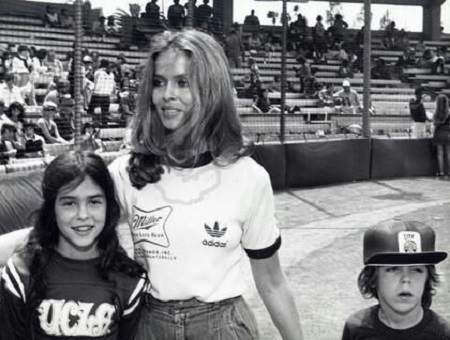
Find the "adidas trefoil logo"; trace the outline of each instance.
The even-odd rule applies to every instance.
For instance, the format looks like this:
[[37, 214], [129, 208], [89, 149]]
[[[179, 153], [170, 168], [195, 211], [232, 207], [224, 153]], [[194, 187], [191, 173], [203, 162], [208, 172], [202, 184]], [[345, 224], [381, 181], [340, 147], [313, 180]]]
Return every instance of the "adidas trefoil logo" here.
[[217, 221], [215, 221], [214, 224], [213, 228], [209, 227], [206, 223], [205, 226], [204, 224], [206, 232], [212, 237], [220, 238], [221, 237], [226, 233], [227, 229], [225, 226], [223, 229], [220, 229], [219, 225]]

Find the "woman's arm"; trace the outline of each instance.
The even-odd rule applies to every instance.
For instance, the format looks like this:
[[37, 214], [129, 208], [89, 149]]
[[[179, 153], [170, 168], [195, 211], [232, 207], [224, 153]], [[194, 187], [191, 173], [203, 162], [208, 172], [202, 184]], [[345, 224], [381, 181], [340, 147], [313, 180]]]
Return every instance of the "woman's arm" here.
[[298, 313], [294, 297], [289, 287], [285, 276], [283, 272], [279, 261], [278, 252], [268, 258], [264, 259], [250, 259], [253, 275], [257, 289], [275, 325], [281, 334], [284, 340], [302, 340], [303, 336]]

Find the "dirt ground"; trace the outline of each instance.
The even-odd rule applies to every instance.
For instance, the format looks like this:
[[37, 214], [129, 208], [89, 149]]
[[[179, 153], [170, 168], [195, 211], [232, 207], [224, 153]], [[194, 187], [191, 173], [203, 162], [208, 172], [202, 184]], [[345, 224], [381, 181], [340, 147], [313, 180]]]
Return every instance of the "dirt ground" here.
[[[366, 300], [361, 297], [356, 282], [357, 276], [363, 267], [362, 258], [362, 238], [365, 229], [381, 221], [394, 218], [423, 221], [434, 228], [437, 236], [436, 249], [450, 252], [450, 182], [437, 180], [433, 178], [416, 178], [410, 179], [383, 181], [374, 181], [319, 188], [286, 191], [276, 193], [277, 215], [282, 230], [283, 244], [280, 254], [284, 269], [294, 293], [306, 339], [321, 340], [331, 340], [340, 339], [346, 317], [358, 310], [377, 303], [375, 299]], [[248, 266], [244, 270], [249, 282], [250, 288], [246, 297], [256, 314], [262, 339], [267, 340], [281, 339], [255, 289]], [[441, 280], [431, 308], [450, 321], [450, 260], [448, 259], [436, 266]]]

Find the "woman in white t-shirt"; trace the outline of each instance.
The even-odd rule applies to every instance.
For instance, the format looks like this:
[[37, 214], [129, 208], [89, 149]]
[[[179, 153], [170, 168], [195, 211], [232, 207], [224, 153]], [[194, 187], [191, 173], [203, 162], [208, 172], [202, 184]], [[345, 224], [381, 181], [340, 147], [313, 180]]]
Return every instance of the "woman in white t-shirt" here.
[[246, 280], [240, 270], [246, 253], [249, 258], [256, 286], [276, 326], [284, 339], [303, 339], [295, 301], [279, 263], [278, 250], [281, 244], [280, 232], [276, 224], [273, 194], [268, 173], [249, 156], [252, 151], [252, 144], [244, 139], [233, 99], [232, 83], [225, 54], [219, 44], [207, 34], [193, 30], [177, 32], [163, 32], [152, 39], [149, 59], [139, 87], [138, 108], [133, 124], [131, 154], [116, 159], [110, 166], [122, 207], [129, 223], [134, 245], [134, 258], [147, 268], [151, 283], [137, 336], [137, 340], [182, 339], [257, 339], [258, 333], [255, 318], [242, 296], [246, 289]]

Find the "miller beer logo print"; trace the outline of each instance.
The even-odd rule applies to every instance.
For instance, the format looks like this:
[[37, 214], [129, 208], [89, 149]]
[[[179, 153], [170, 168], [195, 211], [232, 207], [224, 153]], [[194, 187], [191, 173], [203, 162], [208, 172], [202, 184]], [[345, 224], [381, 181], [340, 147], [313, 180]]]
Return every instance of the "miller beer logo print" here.
[[408, 231], [402, 231], [404, 232], [399, 232], [398, 236], [399, 248], [399, 252], [402, 253], [406, 253], [421, 252], [421, 238], [419, 233], [418, 232]]
[[135, 206], [133, 206], [132, 221], [132, 232], [135, 245], [136, 244], [143, 242], [154, 244], [163, 247], [168, 247], [170, 244], [167, 234], [165, 230], [165, 225], [168, 218], [172, 211], [172, 207], [168, 206], [160, 208], [150, 211], [146, 211]]

